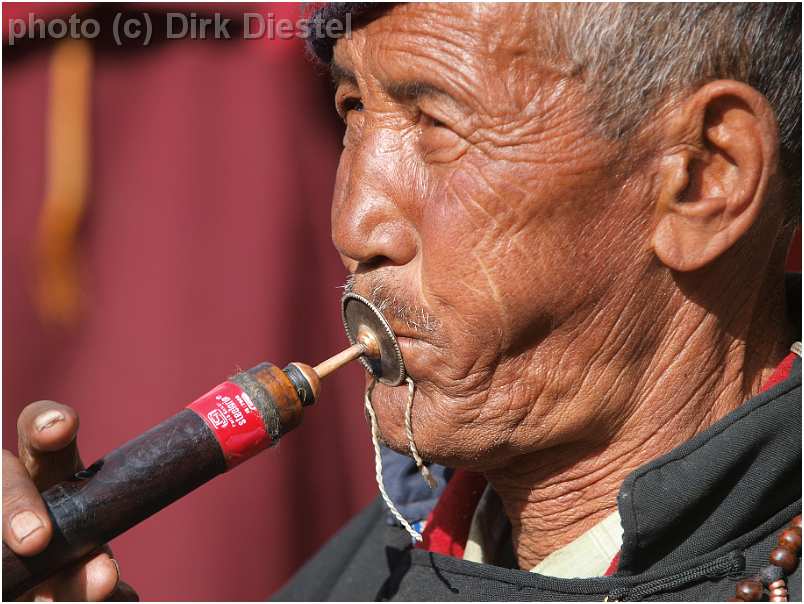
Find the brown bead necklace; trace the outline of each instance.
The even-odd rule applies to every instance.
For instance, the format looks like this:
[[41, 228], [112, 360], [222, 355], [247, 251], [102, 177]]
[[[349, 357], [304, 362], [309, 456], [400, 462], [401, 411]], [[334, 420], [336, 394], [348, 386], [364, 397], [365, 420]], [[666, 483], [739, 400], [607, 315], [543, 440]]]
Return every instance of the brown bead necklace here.
[[802, 542], [802, 516], [798, 515], [792, 519], [788, 526], [780, 533], [777, 547], [772, 550], [769, 556], [769, 565], [762, 568], [756, 576], [739, 581], [736, 585], [735, 596], [728, 601], [761, 601], [766, 594], [770, 602], [788, 602], [787, 577], [795, 572], [799, 564]]

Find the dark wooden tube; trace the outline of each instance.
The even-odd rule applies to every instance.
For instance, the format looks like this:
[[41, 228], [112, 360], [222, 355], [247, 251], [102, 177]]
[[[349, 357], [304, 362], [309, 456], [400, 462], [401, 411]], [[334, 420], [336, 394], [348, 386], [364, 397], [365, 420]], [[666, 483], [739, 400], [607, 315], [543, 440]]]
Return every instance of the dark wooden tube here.
[[54, 533], [51, 543], [43, 553], [32, 557], [18, 557], [3, 543], [3, 600], [14, 599], [66, 565], [79, 559], [192, 490], [226, 470], [225, 460], [216, 440], [202, 418], [190, 410], [184, 410], [112, 452], [72, 478], [45, 491], [42, 495], [53, 521]]
[[275, 443], [282, 435], [300, 423], [303, 413], [303, 405], [299, 398], [299, 376], [294, 374], [292, 382], [278, 367], [264, 363], [223, 383], [175, 415], [105, 456], [69, 480], [56, 485], [42, 494], [54, 527], [53, 539], [43, 553], [30, 557], [19, 557], [3, 543], [3, 600], [14, 600], [39, 583], [213, 478]]

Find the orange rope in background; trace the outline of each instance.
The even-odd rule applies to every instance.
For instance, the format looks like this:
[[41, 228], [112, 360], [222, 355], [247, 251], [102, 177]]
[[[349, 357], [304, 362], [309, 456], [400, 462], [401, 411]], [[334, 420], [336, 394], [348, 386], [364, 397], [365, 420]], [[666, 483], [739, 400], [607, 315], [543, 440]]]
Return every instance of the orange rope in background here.
[[92, 50], [88, 41], [67, 39], [55, 45], [50, 66], [50, 83], [46, 138], [46, 192], [37, 227], [35, 256], [36, 260], [36, 280], [35, 303], [42, 323], [69, 326], [76, 325], [81, 309], [80, 262], [77, 237], [86, 208], [89, 185], [89, 148], [92, 63]]

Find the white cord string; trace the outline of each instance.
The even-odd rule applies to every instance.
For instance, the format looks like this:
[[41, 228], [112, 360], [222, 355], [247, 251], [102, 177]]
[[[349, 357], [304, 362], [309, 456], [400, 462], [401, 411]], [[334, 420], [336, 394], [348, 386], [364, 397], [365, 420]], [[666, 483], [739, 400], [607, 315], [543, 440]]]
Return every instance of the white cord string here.
[[422, 541], [422, 535], [412, 527], [410, 523], [402, 516], [385, 490], [382, 473], [382, 463], [380, 446], [379, 441], [379, 433], [378, 424], [371, 400], [372, 393], [377, 380], [372, 379], [365, 393], [364, 400], [365, 408], [370, 417], [372, 444], [374, 448], [375, 458], [375, 476], [380, 493], [389, 510], [411, 536], [413, 540], [418, 542]]
[[406, 380], [408, 384], [408, 400], [405, 411], [405, 429], [411, 455], [415, 462], [422, 477], [431, 489], [437, 488], [437, 481], [432, 475], [419, 454], [413, 438], [412, 425], [412, 408], [415, 391], [415, 384], [411, 378], [407, 376]]

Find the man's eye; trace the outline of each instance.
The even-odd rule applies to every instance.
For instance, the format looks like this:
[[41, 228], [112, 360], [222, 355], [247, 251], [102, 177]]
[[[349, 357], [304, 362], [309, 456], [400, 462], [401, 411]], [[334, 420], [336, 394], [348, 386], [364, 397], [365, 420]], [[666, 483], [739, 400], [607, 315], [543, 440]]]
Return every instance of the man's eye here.
[[348, 113], [353, 110], [360, 112], [363, 111], [363, 104], [361, 100], [356, 98], [348, 98], [344, 100], [342, 106], [342, 111], [345, 116]]
[[459, 159], [466, 149], [466, 143], [447, 123], [421, 111], [419, 118], [419, 124], [421, 131], [419, 140], [424, 157], [432, 163], [448, 163]]

